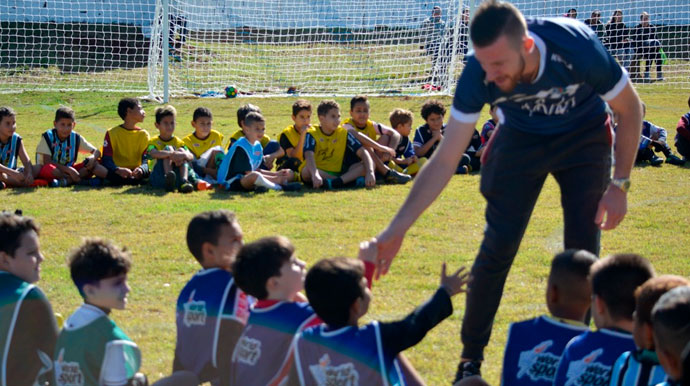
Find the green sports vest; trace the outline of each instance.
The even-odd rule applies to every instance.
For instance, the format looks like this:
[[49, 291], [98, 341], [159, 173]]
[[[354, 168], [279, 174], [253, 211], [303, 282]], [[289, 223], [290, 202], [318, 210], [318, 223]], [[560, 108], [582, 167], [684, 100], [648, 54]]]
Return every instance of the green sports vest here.
[[125, 357], [125, 365], [128, 379], [132, 378], [140, 368], [141, 362], [141, 353], [135, 343], [111, 320], [106, 316], [102, 316], [85, 326], [72, 330], [63, 329], [59, 334], [55, 349], [54, 362], [54, 372], [55, 380], [54, 385], [63, 386], [78, 386], [99, 385], [103, 384], [101, 368], [104, 360], [107, 347], [111, 345], [122, 345]]

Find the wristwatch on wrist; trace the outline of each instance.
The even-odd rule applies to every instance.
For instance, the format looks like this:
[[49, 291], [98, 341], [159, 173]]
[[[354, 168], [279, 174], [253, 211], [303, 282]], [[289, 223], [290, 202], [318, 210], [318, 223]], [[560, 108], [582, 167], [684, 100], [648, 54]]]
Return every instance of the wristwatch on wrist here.
[[614, 178], [610, 181], [611, 185], [615, 186], [621, 190], [626, 193], [629, 191], [631, 183], [629, 178]]

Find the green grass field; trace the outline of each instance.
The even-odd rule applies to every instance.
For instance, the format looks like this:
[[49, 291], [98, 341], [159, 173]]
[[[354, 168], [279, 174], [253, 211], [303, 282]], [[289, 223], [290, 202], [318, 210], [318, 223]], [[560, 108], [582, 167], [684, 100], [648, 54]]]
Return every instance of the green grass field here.
[[[319, 259], [341, 255], [355, 257], [358, 241], [374, 236], [385, 227], [406, 196], [411, 186], [381, 186], [372, 189], [329, 192], [307, 190], [297, 193], [233, 194], [209, 191], [185, 195], [161, 192], [145, 187], [101, 188], [16, 189], [0, 191], [1, 209], [22, 208], [42, 225], [41, 240], [45, 260], [40, 284], [58, 313], [68, 317], [82, 301], [70, 279], [64, 258], [86, 236], [103, 236], [131, 249], [135, 260], [130, 276], [131, 293], [127, 310], [113, 312], [112, 317], [140, 346], [144, 357], [143, 371], [153, 380], [170, 372], [175, 342], [175, 302], [180, 289], [199, 267], [186, 248], [184, 236], [189, 219], [200, 211], [227, 207], [237, 213], [247, 241], [278, 233], [289, 237], [296, 246], [299, 257], [311, 264]], [[411, 229], [389, 274], [373, 285], [374, 298], [367, 320], [401, 318], [432, 294], [438, 284], [441, 261], [447, 261], [451, 268], [471, 264], [482, 238], [484, 201], [478, 190], [479, 175], [453, 177], [448, 188]], [[602, 255], [631, 251], [649, 257], [658, 272], [690, 276], [690, 232], [690, 166], [678, 167], [665, 164], [662, 168], [636, 167], [632, 175], [633, 186], [629, 196], [629, 214], [619, 228], [602, 235]], [[551, 257], [561, 249], [563, 225], [557, 183], [549, 177], [540, 198], [508, 280], [482, 370], [490, 384], [498, 384], [506, 332], [509, 323], [545, 313], [544, 288]], [[52, 93], [0, 94], [0, 105], [9, 105], [17, 110], [18, 133], [23, 136], [32, 159], [40, 134], [51, 126], [55, 109], [62, 104], [74, 107], [78, 117], [77, 130], [94, 144], [100, 144], [106, 129], [120, 123], [115, 110], [120, 95], [101, 93]], [[455, 313], [406, 354], [431, 386], [450, 383], [461, 351], [459, 332], [464, 310], [464, 295], [454, 298]], [[290, 122], [291, 98], [268, 99], [181, 99], [172, 101], [179, 111], [177, 136], [189, 133], [192, 110], [201, 105], [212, 108], [215, 128], [227, 136], [237, 128], [235, 113], [240, 103], [258, 103], [267, 117], [267, 131], [273, 138]], [[640, 91], [648, 107], [648, 119], [668, 129], [670, 140], [675, 134], [676, 121], [686, 111], [687, 92], [657, 89]], [[371, 119], [386, 122], [388, 113], [397, 106], [415, 111], [415, 125], [422, 123], [419, 113], [424, 98], [373, 98]], [[142, 126], [155, 136], [152, 104], [144, 104], [149, 116]], [[339, 98], [346, 117], [350, 102]]]

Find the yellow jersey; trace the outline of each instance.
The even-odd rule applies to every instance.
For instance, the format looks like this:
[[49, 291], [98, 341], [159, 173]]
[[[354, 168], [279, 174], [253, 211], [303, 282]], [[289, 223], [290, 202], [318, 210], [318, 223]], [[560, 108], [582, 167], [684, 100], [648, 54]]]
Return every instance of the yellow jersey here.
[[197, 158], [201, 157], [201, 155], [209, 149], [216, 146], [221, 146], [224, 138], [222, 134], [216, 130], [212, 130], [206, 139], [201, 139], [197, 138], [194, 132], [190, 134], [183, 138], [183, 142], [187, 147], [194, 155]]
[[365, 128], [360, 128], [353, 122], [352, 118], [348, 118], [342, 122], [342, 125], [349, 124], [353, 126], [358, 132], [363, 134], [367, 136], [374, 141], [378, 140], [377, 139], [377, 131], [374, 122], [368, 119]]
[[343, 168], [343, 162], [345, 158], [345, 154], [348, 149], [356, 153], [358, 149], [363, 145], [344, 128], [340, 125], [331, 135], [327, 135], [322, 132], [320, 125], [316, 125], [308, 130], [305, 140], [305, 145], [304, 152], [311, 151], [314, 153], [314, 157], [317, 168], [330, 173], [341, 173]]
[[134, 169], [142, 164], [143, 157], [148, 145], [149, 139], [149, 135], [147, 131], [139, 128], [132, 130], [125, 129], [121, 124], [108, 130], [105, 137], [103, 156], [111, 155], [116, 166], [130, 169]]

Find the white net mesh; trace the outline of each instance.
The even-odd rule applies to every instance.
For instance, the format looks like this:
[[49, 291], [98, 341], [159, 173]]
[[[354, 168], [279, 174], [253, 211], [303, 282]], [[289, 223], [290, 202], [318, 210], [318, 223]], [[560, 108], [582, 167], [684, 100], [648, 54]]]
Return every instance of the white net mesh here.
[[[404, 94], [453, 93], [455, 76], [460, 72], [466, 47], [467, 31], [462, 11], [471, 7], [470, 0], [117, 0], [1, 0], [0, 5], [0, 93], [33, 90], [85, 90], [147, 92], [159, 96], [163, 94], [167, 59], [168, 85], [171, 95], [196, 94], [214, 95], [222, 93], [226, 86], [234, 85], [240, 92], [259, 96], [286, 95], [293, 90], [303, 95]], [[601, 25], [593, 22], [594, 28], [601, 28], [602, 39], [635, 79], [657, 89], [688, 88], [690, 77], [690, 7], [687, 0], [623, 0], [613, 3], [603, 0], [515, 0], [515, 4], [528, 16], [559, 16], [574, 8], [580, 20], [588, 19], [593, 11], [599, 10]], [[622, 11], [622, 24], [606, 26], [616, 8]], [[648, 12], [652, 27], [638, 27], [642, 12]], [[432, 18], [434, 6], [440, 7], [440, 18]]]

